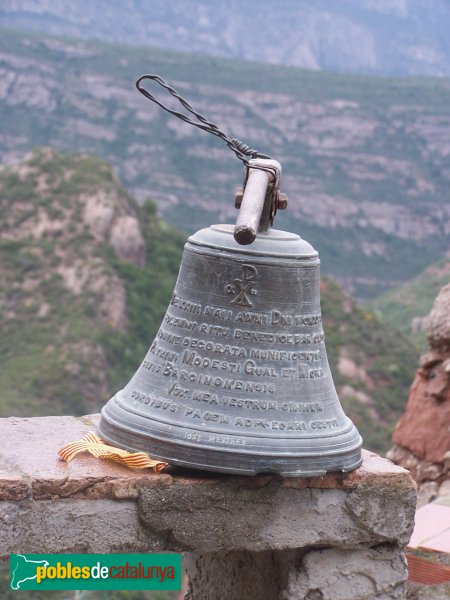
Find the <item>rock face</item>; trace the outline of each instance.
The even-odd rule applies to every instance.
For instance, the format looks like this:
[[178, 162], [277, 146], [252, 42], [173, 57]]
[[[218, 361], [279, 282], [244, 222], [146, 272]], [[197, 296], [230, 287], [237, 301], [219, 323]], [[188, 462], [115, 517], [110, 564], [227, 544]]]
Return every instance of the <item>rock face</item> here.
[[438, 293], [428, 320], [428, 337], [430, 352], [421, 357], [405, 410], [393, 433], [394, 446], [388, 454], [388, 458], [410, 470], [419, 487], [419, 504], [421, 505], [436, 497], [441, 489], [443, 493], [448, 494], [450, 475], [450, 324], [450, 283]]
[[407, 406], [394, 431], [393, 439], [396, 444], [408, 449], [421, 459], [429, 462], [442, 463], [446, 452], [449, 448], [450, 403], [450, 355], [433, 352], [422, 357], [421, 366], [417, 371], [411, 388]]
[[[445, 41], [450, 22], [450, 10], [445, 0], [355, 0], [320, 2], [303, 2], [259, 0], [256, 8], [251, 1], [198, 0], [194, 3], [172, 0], [169, 5], [165, 0], [154, 0], [149, 4], [133, 0], [126, 3], [98, 0], [94, 3], [73, 2], [69, 11], [64, 3], [47, 0], [3, 0], [0, 12], [0, 21], [17, 29], [27, 28], [64, 35], [148, 46], [280, 64], [298, 65], [305, 68], [398, 75], [446, 75], [450, 73], [449, 48]], [[69, 55], [77, 55], [77, 47], [68, 50]], [[399, 33], [393, 36], [392, 27]]]
[[[372, 297], [411, 277], [441, 257], [450, 233], [450, 205], [447, 201], [450, 176], [450, 113], [446, 80], [390, 80], [341, 76], [262, 65], [247, 65], [184, 55], [175, 56], [148, 49], [122, 48], [118, 59], [116, 47], [50, 38], [47, 31], [41, 35], [2, 31], [0, 39], [0, 110], [6, 114], [0, 134], [0, 163], [16, 163], [26, 151], [39, 145], [50, 145], [69, 151], [83, 149], [103, 157], [114, 166], [115, 172], [139, 201], [152, 196], [166, 220], [190, 233], [213, 222], [235, 221], [233, 189], [241, 180], [240, 169], [225, 146], [175, 118], [169, 118], [138, 94], [131, 81], [149, 60], [201, 112], [230, 134], [279, 159], [284, 165], [282, 186], [289, 194], [289, 211], [276, 217], [276, 227], [299, 233], [320, 250], [324, 264], [354, 296]], [[119, 6], [105, 1], [105, 11], [97, 3], [83, 6], [81, 30], [86, 31], [87, 21], [108, 28], [105, 21]], [[258, 1], [258, 37], [262, 24], [277, 32], [276, 48], [284, 37], [269, 14], [280, 16], [279, 2]], [[139, 22], [148, 34], [158, 18], [158, 11], [145, 3], [129, 2], [121, 7], [127, 18], [138, 3]], [[245, 3], [235, 1], [233, 9], [219, 0], [213, 3], [203, 0], [204, 9], [222, 24], [222, 15], [238, 26], [235, 14]], [[194, 21], [197, 7], [178, 2]], [[109, 215], [98, 208], [97, 216], [105, 224]], [[44, 15], [58, 9], [47, 0]], [[170, 27], [166, 30], [180, 40], [180, 31]], [[299, 4], [289, 0], [289, 11], [296, 11]], [[330, 43], [330, 36], [319, 25], [318, 30]], [[358, 42], [356, 56], [361, 56], [363, 46]], [[137, 30], [134, 24], [130, 27], [136, 43]], [[248, 12], [255, 13], [251, 2], [246, 2]], [[294, 38], [298, 44], [299, 30], [294, 26]], [[248, 38], [239, 36], [239, 49]], [[143, 16], [147, 9], [151, 15], [146, 21]], [[102, 13], [100, 20], [91, 11]], [[17, 6], [18, 0], [7, 0]]]
[[[429, 317], [428, 326], [430, 347], [443, 353], [450, 353], [450, 283], [442, 288], [436, 299]], [[450, 370], [449, 365], [446, 369], [448, 374]]]
[[[0, 353], [3, 357], [0, 378], [0, 414], [20, 414], [41, 411], [53, 414], [64, 409], [77, 413], [96, 409], [101, 399], [108, 396], [107, 356], [103, 336], [109, 332], [115, 336], [125, 333], [128, 328], [126, 284], [113, 265], [120, 263], [127, 269], [144, 269], [146, 261], [146, 248], [139, 220], [140, 209], [120, 185], [107, 165], [97, 158], [86, 154], [64, 155], [45, 147], [31, 153], [23, 163], [3, 170], [0, 174], [0, 207], [1, 223], [0, 258]], [[21, 360], [26, 360], [28, 380], [22, 375]], [[39, 402], [32, 402], [35, 395], [39, 396]]]
[[[118, 330], [123, 330], [125, 325], [125, 295], [122, 282], [108, 267], [106, 262], [100, 255], [100, 246], [111, 246], [118, 258], [140, 267], [145, 264], [145, 245], [138, 220], [136, 208], [117, 181], [111, 179], [112, 175], [104, 163], [88, 155], [64, 156], [46, 148], [33, 152], [22, 165], [5, 170], [0, 179], [0, 204], [5, 213], [2, 231], [2, 239], [18, 246], [33, 241], [35, 245], [29, 250], [35, 253], [46, 244], [49, 249], [46, 253], [40, 252], [41, 268], [47, 279], [59, 274], [65, 287], [76, 296], [95, 296], [94, 309], [99, 311], [99, 317]], [[37, 301], [41, 293], [39, 283], [28, 268], [28, 279], [16, 282]], [[5, 302], [0, 293], [0, 306]], [[4, 273], [0, 269], [0, 282]]]

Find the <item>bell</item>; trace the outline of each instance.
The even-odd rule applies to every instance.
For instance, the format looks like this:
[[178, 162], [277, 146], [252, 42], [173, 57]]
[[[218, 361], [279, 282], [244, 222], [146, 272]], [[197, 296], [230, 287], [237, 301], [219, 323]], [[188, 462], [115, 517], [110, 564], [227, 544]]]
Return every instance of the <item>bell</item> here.
[[153, 457], [176, 465], [221, 472], [248, 475], [264, 472], [275, 472], [285, 476], [318, 476], [330, 471], [348, 471], [360, 466], [362, 439], [350, 419], [344, 414], [335, 389], [327, 359], [320, 307], [318, 252], [298, 235], [268, 228], [275, 211], [286, 203], [279, 193], [280, 164], [273, 160], [255, 159], [250, 162], [244, 194], [237, 202], [241, 209], [237, 225], [215, 225], [197, 232], [186, 243], [177, 282], [162, 324], [144, 360], [128, 384], [111, 399], [102, 410], [99, 432], [103, 439], [129, 450], [143, 450]]

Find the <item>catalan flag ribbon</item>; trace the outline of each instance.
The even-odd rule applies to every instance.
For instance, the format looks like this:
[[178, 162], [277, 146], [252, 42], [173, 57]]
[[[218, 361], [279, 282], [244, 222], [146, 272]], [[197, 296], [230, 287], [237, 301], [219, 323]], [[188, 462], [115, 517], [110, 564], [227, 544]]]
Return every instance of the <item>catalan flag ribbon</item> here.
[[93, 432], [88, 432], [79, 440], [68, 444], [59, 450], [58, 454], [65, 462], [69, 462], [79, 454], [83, 452], [88, 452], [97, 458], [114, 460], [120, 463], [136, 469], [152, 468], [155, 472], [159, 473], [168, 464], [154, 459], [153, 459], [143, 452], [138, 452], [132, 453], [125, 450], [108, 445]]

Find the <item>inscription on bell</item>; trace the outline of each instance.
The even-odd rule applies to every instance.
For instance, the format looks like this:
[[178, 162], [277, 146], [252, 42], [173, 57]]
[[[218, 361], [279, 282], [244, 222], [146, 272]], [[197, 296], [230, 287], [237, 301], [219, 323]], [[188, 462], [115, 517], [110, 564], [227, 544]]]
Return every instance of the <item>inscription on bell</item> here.
[[[144, 450], [169, 462], [249, 474], [271, 469], [288, 475], [329, 471], [329, 464], [339, 468], [358, 463], [360, 439], [340, 407], [327, 361], [319, 296], [319, 262], [315, 253], [301, 259], [302, 241], [292, 260], [283, 250], [277, 236], [271, 241], [270, 234], [259, 243], [268, 244], [273, 253], [259, 254], [251, 249], [245, 252], [225, 244], [218, 252], [211, 240], [218, 230], [212, 229], [198, 244], [187, 242], [178, 280], [164, 319], [144, 360], [132, 380], [111, 402], [106, 409], [105, 429], [99, 429], [105, 435], [117, 425], [116, 415], [124, 413], [124, 428], [130, 427], [136, 440], [146, 439], [146, 427], [150, 443], [130, 444], [131, 448]], [[320, 437], [326, 438], [323, 459], [316, 443]], [[349, 458], [342, 461], [339, 457], [347, 443]], [[309, 452], [320, 467], [310, 467]], [[122, 442], [119, 434], [116, 445]]]
[[[218, 302], [214, 304], [190, 300], [175, 292], [164, 320], [165, 329], [161, 328], [149, 351], [153, 359], [142, 366], [148, 371], [160, 374], [168, 380], [165, 396], [189, 402], [183, 409], [185, 416], [191, 419], [202, 419], [220, 427], [225, 424], [229, 427], [262, 427], [290, 431], [310, 430], [308, 419], [301, 422], [307, 425], [286, 424], [280, 419], [257, 420], [249, 426], [245, 421], [209, 418], [210, 413], [196, 408], [200, 404], [222, 406], [228, 416], [236, 411], [260, 411], [277, 413], [300, 412], [307, 418], [323, 408], [323, 403], [311, 402], [295, 402], [284, 396], [285, 381], [317, 380], [325, 377], [328, 372], [322, 351], [323, 337], [320, 312], [298, 312], [298, 303], [289, 305], [280, 310], [272, 305], [262, 312], [226, 308]], [[251, 308], [250, 296], [256, 293], [254, 286], [259, 271], [252, 265], [244, 264], [241, 268], [241, 276], [226, 286], [227, 294], [233, 294], [232, 305]], [[190, 319], [186, 313], [196, 317], [202, 315], [203, 322]], [[247, 330], [239, 328], [244, 323], [255, 328]], [[190, 334], [182, 336], [176, 334], [181, 329]], [[268, 395], [277, 400], [264, 400]], [[286, 349], [298, 345], [300, 349]], [[308, 343], [309, 349], [300, 348]], [[267, 331], [258, 331], [261, 326]], [[216, 325], [217, 320], [224, 324]]]
[[254, 306], [250, 300], [251, 295], [255, 296], [259, 292], [253, 287], [256, 280], [257, 271], [255, 267], [246, 263], [242, 267], [242, 273], [241, 278], [235, 278], [232, 283], [226, 285], [225, 289], [226, 293], [236, 295], [231, 301], [232, 305], [248, 307]]

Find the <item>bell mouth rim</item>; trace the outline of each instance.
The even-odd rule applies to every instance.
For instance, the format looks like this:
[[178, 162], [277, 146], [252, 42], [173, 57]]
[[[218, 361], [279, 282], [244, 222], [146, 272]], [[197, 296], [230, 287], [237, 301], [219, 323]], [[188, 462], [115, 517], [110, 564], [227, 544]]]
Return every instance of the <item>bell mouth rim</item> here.
[[[148, 453], [154, 458], [189, 468], [236, 473], [241, 472], [241, 467], [245, 470], [245, 474], [254, 474], [264, 471], [277, 472], [283, 475], [298, 469], [297, 463], [313, 461], [335, 465], [331, 468], [327, 468], [324, 472], [335, 470], [351, 470], [358, 467], [349, 466], [348, 458], [360, 456], [363, 440], [353, 422], [347, 416], [345, 427], [338, 430], [330, 431], [330, 435], [322, 435], [315, 438], [301, 436], [297, 437], [267, 438], [256, 434], [255, 439], [263, 443], [254, 447], [248, 435], [244, 436], [231, 432], [210, 432], [215, 436], [225, 435], [231, 438], [241, 438], [251, 445], [239, 444], [219, 447], [207, 443], [199, 445], [187, 439], [174, 435], [174, 430], [164, 432], [155, 427], [149, 430], [144, 424], [140, 427], [134, 422], [130, 422], [127, 417], [133, 412], [132, 407], [121, 405], [116, 394], [102, 409], [100, 421], [97, 428], [100, 436], [106, 441], [130, 451], [143, 451]], [[194, 434], [205, 432], [178, 423], [177, 429]], [[144, 416], [147, 421], [159, 422], [152, 417]], [[274, 448], [269, 442], [278, 442]], [[169, 424], [169, 429], [175, 427]]]
[[[98, 432], [104, 440], [131, 451], [146, 451], [155, 459], [163, 460], [171, 465], [203, 471], [251, 476], [263, 474], [276, 474], [286, 477], [308, 477], [321, 476], [331, 472], [349, 472], [359, 467], [362, 462], [362, 439], [353, 423], [350, 431], [353, 436], [340, 446], [332, 448], [318, 448], [313, 452], [310, 447], [285, 450], [280, 448], [278, 452], [270, 452], [268, 448], [257, 451], [246, 452], [242, 446], [223, 448], [203, 446], [199, 449], [188, 442], [174, 444], [172, 440], [155, 435], [147, 436], [144, 444], [139, 432], [136, 439], [137, 444], [127, 443], [124, 439], [130, 440], [130, 433], [134, 433], [109, 420], [102, 409], [102, 417], [97, 427]], [[185, 453], [188, 447], [191, 452], [188, 459]]]

